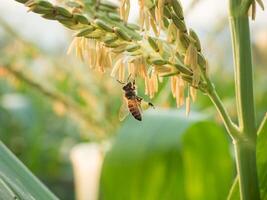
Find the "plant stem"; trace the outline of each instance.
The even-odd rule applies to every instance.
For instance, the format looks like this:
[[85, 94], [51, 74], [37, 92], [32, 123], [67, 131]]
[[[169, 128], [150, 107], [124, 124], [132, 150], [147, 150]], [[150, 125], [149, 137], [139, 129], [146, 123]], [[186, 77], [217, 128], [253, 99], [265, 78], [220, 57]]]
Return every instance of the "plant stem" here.
[[256, 144], [251, 142], [250, 140], [245, 141], [243, 140], [239, 140], [234, 143], [236, 158], [236, 162], [238, 174], [239, 179], [240, 193], [241, 200], [259, 200], [260, 198], [257, 175], [256, 164]]
[[239, 176], [240, 190], [240, 195], [242, 200], [256, 200], [260, 199], [260, 196], [258, 183], [256, 161], [256, 130], [253, 91], [253, 78], [251, 52], [250, 35], [249, 22], [247, 12], [240, 12], [241, 8], [241, 0], [229, 0], [229, 6], [230, 24], [232, 37], [233, 53], [235, 68], [235, 75], [236, 97], [239, 126], [241, 132], [239, 138], [234, 140], [234, 145], [236, 154], [237, 170]]
[[227, 130], [229, 134], [232, 138], [234, 140], [236, 138], [238, 138], [239, 132], [238, 127], [232, 122], [230, 117], [224, 107], [221, 100], [218, 95], [215, 89], [213, 89], [209, 91], [208, 95], [211, 100], [219, 113]]
[[216, 108], [223, 122], [225, 127], [226, 127], [227, 131], [233, 140], [234, 140], [239, 137], [240, 132], [238, 127], [237, 127], [235, 123], [233, 123], [221, 100], [219, 96], [216, 91], [216, 90], [211, 81], [207, 75], [206, 71], [202, 70], [201, 69], [202, 76], [205, 81], [207, 84], [206, 92], [212, 102]]

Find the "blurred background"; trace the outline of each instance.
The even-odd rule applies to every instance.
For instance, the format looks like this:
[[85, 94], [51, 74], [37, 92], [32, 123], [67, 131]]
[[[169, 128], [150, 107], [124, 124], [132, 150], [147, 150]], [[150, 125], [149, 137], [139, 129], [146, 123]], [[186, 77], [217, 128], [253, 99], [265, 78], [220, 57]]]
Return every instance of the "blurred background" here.
[[[152, 101], [157, 106], [155, 110], [145, 112], [142, 124], [129, 117], [123, 122], [119, 122], [118, 113], [121, 103], [121, 86], [107, 74], [101, 74], [91, 70], [73, 55], [65, 55], [74, 33], [56, 22], [43, 19], [36, 14], [27, 11], [25, 6], [14, 1], [2, 1], [0, 8], [0, 138], [19, 159], [61, 199], [96, 199], [97, 192], [101, 199], [204, 199], [225, 199], [232, 183], [235, 173], [230, 139], [227, 135], [215, 110], [207, 97], [199, 93], [197, 101], [192, 105], [191, 114], [186, 118], [184, 108], [177, 109], [166, 79], [162, 85], [160, 91]], [[209, 73], [230, 114], [235, 119], [234, 89], [230, 34], [227, 22], [227, 1], [199, 0], [180, 0], [185, 7], [187, 24], [199, 33], [204, 52], [209, 61]], [[258, 9], [256, 21], [251, 23], [252, 32], [256, 109], [259, 122], [266, 111], [267, 93], [266, 75], [267, 51], [267, 13]], [[132, 1], [131, 21], [136, 22], [137, 1]]]

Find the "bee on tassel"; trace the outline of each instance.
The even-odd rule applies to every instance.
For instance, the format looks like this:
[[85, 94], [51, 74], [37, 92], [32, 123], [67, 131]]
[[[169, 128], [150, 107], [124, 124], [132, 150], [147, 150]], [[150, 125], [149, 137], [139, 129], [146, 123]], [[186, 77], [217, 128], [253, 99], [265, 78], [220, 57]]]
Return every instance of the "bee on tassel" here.
[[154, 105], [150, 102], [145, 102], [142, 97], [137, 96], [136, 88], [135, 84], [135, 80], [131, 81], [129, 81], [131, 74], [130, 74], [128, 78], [126, 83], [120, 82], [118, 79], [118, 82], [124, 85], [122, 88], [124, 92], [123, 101], [123, 103], [120, 109], [119, 114], [119, 120], [122, 121], [124, 120], [129, 113], [130, 112], [135, 119], [139, 121], [142, 121], [142, 110], [144, 109], [148, 109], [149, 107], [153, 107], [154, 109]]

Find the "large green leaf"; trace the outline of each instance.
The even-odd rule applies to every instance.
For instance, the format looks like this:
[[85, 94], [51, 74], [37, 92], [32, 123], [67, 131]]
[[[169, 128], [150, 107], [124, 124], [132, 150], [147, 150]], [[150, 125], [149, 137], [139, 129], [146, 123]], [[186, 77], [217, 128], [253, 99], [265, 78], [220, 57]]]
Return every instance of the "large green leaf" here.
[[151, 112], [146, 114], [142, 123], [136, 121], [131, 119], [124, 124], [114, 142], [112, 149], [107, 154], [103, 166], [100, 191], [101, 199], [108, 200], [146, 200], [179, 199], [206, 200], [225, 199], [231, 183], [233, 167], [232, 160], [229, 151], [229, 146], [226, 135], [222, 129], [213, 123], [207, 121], [200, 115], [193, 114], [188, 118], [184, 117], [184, 114], [178, 115], [177, 112], [165, 111], [159, 112]]
[[233, 175], [233, 170], [234, 166], [229, 151], [229, 141], [227, 141], [226, 133], [219, 127], [215, 124], [210, 122], [201, 122], [193, 125], [187, 131], [183, 139], [183, 147], [182, 151], [184, 156], [185, 180], [187, 199], [198, 200], [215, 200], [220, 199], [225, 200], [228, 194], [229, 188], [230, 188]]
[[[263, 200], [267, 200], [267, 155], [266, 157], [267, 149], [267, 115], [266, 115], [258, 131], [257, 146], [257, 164], [259, 181], [260, 187], [261, 199]], [[228, 200], [239, 200], [240, 198], [239, 187], [239, 183], [237, 177], [234, 182], [228, 197]]]
[[1, 159], [0, 166], [0, 200], [12, 200], [16, 199], [21, 200], [29, 200], [33, 199], [44, 200], [54, 200], [59, 199], [54, 195], [34, 176], [15, 156], [6, 148], [2, 142], [0, 142], [0, 161]]

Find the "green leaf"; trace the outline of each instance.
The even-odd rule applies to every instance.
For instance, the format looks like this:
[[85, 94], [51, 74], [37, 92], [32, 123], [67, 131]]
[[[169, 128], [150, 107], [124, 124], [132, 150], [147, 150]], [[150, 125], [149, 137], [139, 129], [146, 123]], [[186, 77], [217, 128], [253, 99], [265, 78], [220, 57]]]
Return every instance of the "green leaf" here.
[[225, 199], [231, 183], [232, 173], [232, 160], [229, 151], [229, 147], [225, 132], [219, 127], [213, 123], [207, 122], [202, 115], [191, 114], [189, 118], [186, 118], [183, 113], [179, 115], [177, 111], [174, 112], [166, 111], [147, 113], [144, 117], [144, 121], [140, 122], [130, 119], [124, 124], [115, 140], [111, 150], [107, 154], [103, 166], [100, 191], [101, 199], [108, 200], [151, 200], [174, 199], [190, 199], [194, 200]]
[[226, 133], [219, 127], [213, 123], [209, 122], [199, 122], [191, 127], [186, 133], [183, 139], [183, 151], [185, 174], [184, 172], [187, 197], [186, 199], [198, 200], [213, 200], [226, 199], [231, 183], [233, 175], [232, 173], [234, 166], [229, 151], [229, 142], [227, 139]]
[[[258, 133], [257, 144], [257, 164], [259, 181], [260, 187], [261, 199], [263, 200], [267, 200], [267, 159], [266, 155], [267, 149], [267, 115], [265, 115], [265, 117], [262, 122], [260, 126], [257, 135]], [[240, 200], [239, 183], [237, 177], [236, 177], [232, 187], [228, 196], [228, 200]]]
[[35, 199], [42, 200], [54, 200], [59, 199], [55, 195], [50, 192], [27, 168], [6, 148], [4, 144], [0, 141], [0, 161], [1, 159], [0, 166], [0, 199], [4, 198], [6, 200], [12, 199], [12, 200], [16, 199], [23, 200]]

